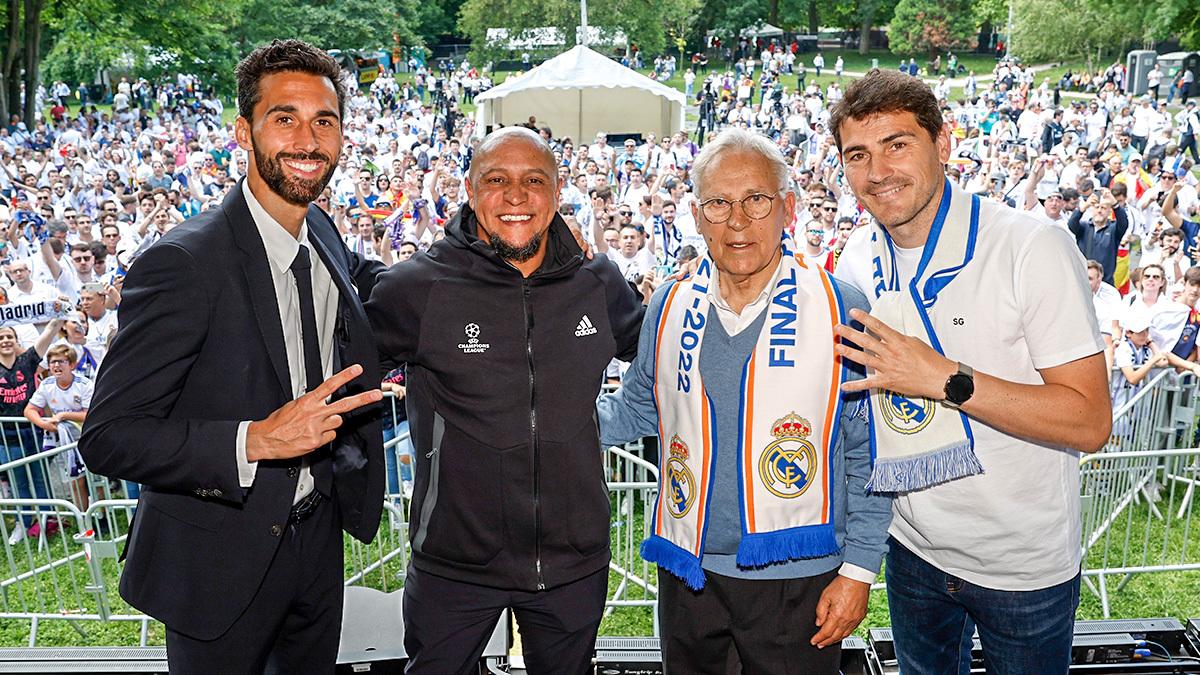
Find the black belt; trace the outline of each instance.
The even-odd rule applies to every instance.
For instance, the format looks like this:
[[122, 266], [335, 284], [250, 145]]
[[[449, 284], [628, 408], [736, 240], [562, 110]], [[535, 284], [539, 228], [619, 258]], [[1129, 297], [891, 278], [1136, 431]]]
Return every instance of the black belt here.
[[314, 489], [298, 502], [294, 504], [290, 512], [288, 520], [288, 524], [299, 524], [313, 515], [324, 498], [318, 490]]

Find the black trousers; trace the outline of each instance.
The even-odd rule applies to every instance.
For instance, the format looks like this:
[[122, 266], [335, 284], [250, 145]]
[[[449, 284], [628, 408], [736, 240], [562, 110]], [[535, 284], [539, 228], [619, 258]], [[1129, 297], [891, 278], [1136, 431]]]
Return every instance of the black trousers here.
[[836, 675], [840, 672], [841, 644], [819, 649], [809, 643], [818, 630], [815, 624], [816, 609], [821, 593], [837, 574], [836, 570], [814, 577], [780, 580], [749, 580], [726, 577], [706, 571], [706, 585], [700, 592], [692, 591], [678, 578], [659, 568], [659, 613], [663, 661], [667, 675], [723, 675], [740, 672], [744, 675]]
[[175, 675], [220, 673], [224, 675], [271, 673], [334, 673], [339, 642], [344, 595], [343, 582], [343, 542], [337, 506], [325, 499], [303, 523], [286, 525], [281, 535], [283, 539], [267, 572], [262, 585], [246, 610], [225, 634], [214, 640], [197, 640], [167, 628], [166, 643], [170, 673]]
[[518, 624], [527, 672], [531, 675], [582, 675], [592, 672], [591, 662], [606, 595], [608, 576], [607, 568], [565, 585], [539, 592], [504, 590], [456, 581], [417, 570], [411, 565], [404, 586], [403, 611], [405, 630], [404, 643], [409, 659], [405, 674], [449, 675], [475, 673], [483, 650], [504, 608], [512, 608]]

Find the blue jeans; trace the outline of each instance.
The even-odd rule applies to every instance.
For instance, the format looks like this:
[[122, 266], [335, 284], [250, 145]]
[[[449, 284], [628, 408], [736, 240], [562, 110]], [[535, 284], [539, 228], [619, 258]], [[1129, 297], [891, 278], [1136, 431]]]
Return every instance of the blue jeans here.
[[970, 674], [972, 634], [978, 630], [988, 674], [994, 675], [1033, 675], [1066, 674], [1069, 668], [1075, 611], [1079, 602], [1080, 576], [1048, 588], [1031, 591], [1001, 591], [981, 587], [944, 572], [924, 561], [891, 538], [886, 563], [887, 596], [900, 671], [908, 675]]
[[[401, 481], [409, 482], [413, 481], [413, 461], [414, 447], [410, 439], [406, 439], [399, 442], [393, 447], [384, 449], [387, 491], [387, 495], [398, 495], [401, 491]], [[397, 436], [409, 434], [409, 424], [407, 420], [400, 421], [393, 427], [389, 416], [383, 421], [383, 438], [385, 444]], [[406, 463], [399, 463], [397, 459], [398, 455], [406, 455], [410, 460]]]
[[[18, 423], [5, 423], [0, 438], [0, 464], [18, 460], [38, 452], [40, 447], [31, 426]], [[12, 469], [4, 475], [12, 487], [15, 499], [48, 499], [49, 495], [41, 462], [35, 462]], [[22, 522], [27, 526], [33, 523], [33, 515], [26, 515]]]

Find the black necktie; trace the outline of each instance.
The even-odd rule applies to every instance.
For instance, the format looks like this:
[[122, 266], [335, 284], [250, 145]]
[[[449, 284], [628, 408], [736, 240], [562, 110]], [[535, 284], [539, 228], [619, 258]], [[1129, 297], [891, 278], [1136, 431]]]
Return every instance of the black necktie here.
[[[314, 391], [323, 381], [323, 362], [321, 358], [313, 295], [310, 253], [306, 245], [302, 243], [290, 267], [297, 285], [301, 318], [303, 360], [306, 378], [306, 391]], [[331, 478], [329, 467], [329, 454], [326, 446], [313, 452], [309, 457], [311, 470], [316, 487], [324, 496], [330, 496]]]

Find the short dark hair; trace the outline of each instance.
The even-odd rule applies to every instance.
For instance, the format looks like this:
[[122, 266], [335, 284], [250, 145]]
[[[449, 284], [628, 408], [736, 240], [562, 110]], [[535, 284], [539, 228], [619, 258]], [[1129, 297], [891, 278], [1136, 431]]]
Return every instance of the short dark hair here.
[[339, 119], [344, 115], [346, 91], [341, 81], [341, 68], [329, 54], [303, 41], [294, 39], [280, 40], [276, 39], [269, 44], [257, 48], [244, 58], [236, 67], [238, 115], [252, 122], [254, 108], [261, 99], [260, 82], [264, 76], [280, 72], [299, 72], [328, 78], [337, 93]]
[[871, 70], [863, 77], [853, 82], [847, 89], [842, 100], [833, 107], [829, 123], [839, 150], [842, 146], [840, 127], [848, 119], [862, 119], [876, 114], [898, 112], [910, 112], [916, 117], [918, 124], [928, 132], [932, 140], [936, 140], [942, 129], [944, 121], [937, 100], [929, 86], [917, 77], [891, 70], [881, 70], [876, 68]]
[[1171, 227], [1162, 231], [1161, 236], [1164, 238], [1170, 236], [1176, 237], [1183, 241], [1186, 237], [1184, 231], [1180, 228], [1175, 227]]
[[1183, 279], [1185, 285], [1200, 285], [1200, 266], [1192, 266], [1184, 272]]

